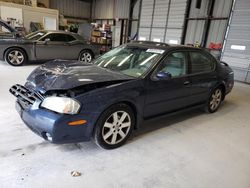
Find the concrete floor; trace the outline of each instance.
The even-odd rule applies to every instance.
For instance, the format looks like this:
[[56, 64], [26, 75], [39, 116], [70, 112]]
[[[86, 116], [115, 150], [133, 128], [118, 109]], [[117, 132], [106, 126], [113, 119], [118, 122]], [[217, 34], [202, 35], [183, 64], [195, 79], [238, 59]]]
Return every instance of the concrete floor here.
[[[54, 145], [46, 142], [29, 130], [22, 122], [14, 108], [14, 98], [8, 92], [9, 87], [16, 83], [24, 83], [26, 77], [35, 67], [34, 65], [21, 67], [12, 67], [0, 61], [0, 167], [0, 188], [23, 187], [85, 187], [94, 188], [105, 187], [109, 188], [118, 187], [138, 188], [142, 187], [155, 188], [165, 187], [174, 188], [250, 188], [250, 85], [236, 83], [233, 92], [227, 97], [220, 110], [214, 114], [206, 114], [198, 110], [173, 117], [147, 123], [142, 131], [138, 133], [123, 147], [109, 151], [101, 149], [91, 142], [78, 144]], [[71, 177], [70, 172], [74, 170], [79, 171], [83, 174], [79, 177]]]

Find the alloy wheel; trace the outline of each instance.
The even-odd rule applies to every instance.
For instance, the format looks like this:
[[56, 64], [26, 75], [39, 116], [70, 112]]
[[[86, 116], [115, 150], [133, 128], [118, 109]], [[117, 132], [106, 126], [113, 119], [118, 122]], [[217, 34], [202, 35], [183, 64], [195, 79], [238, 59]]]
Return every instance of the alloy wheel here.
[[222, 98], [222, 93], [221, 89], [216, 89], [211, 96], [211, 99], [209, 105], [210, 105], [210, 109], [213, 111], [217, 109], [219, 106], [221, 102]]
[[8, 57], [9, 62], [15, 65], [19, 65], [23, 63], [24, 59], [24, 57], [23, 53], [17, 50], [14, 50], [9, 53], [7, 59]]
[[106, 144], [114, 145], [124, 140], [127, 136], [130, 130], [132, 124], [130, 115], [127, 112], [123, 111], [116, 111], [107, 118], [102, 129], [102, 135], [104, 142], [108, 143]]
[[84, 52], [81, 54], [80, 61], [86, 63], [90, 63], [92, 59], [92, 55], [88, 52]]

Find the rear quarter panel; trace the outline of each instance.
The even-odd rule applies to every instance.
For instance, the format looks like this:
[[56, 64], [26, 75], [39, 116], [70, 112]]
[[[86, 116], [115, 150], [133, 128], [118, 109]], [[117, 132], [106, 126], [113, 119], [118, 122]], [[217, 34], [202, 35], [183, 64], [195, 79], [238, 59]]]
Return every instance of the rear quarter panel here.
[[70, 47], [71, 47], [71, 51], [65, 53], [72, 53], [74, 54], [74, 58], [72, 59], [78, 59], [79, 56], [82, 50], [88, 50], [92, 51], [95, 57], [100, 54], [100, 49], [99, 47], [94, 45], [90, 43], [88, 44], [89, 43], [79, 42], [73, 42]]

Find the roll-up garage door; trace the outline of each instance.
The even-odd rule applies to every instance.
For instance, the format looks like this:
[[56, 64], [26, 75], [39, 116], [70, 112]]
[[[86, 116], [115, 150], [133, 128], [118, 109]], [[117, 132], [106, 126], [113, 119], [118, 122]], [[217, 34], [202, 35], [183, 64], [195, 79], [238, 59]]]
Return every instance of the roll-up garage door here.
[[186, 6], [187, 0], [142, 0], [142, 7], [140, 19], [139, 34], [139, 40], [147, 40], [161, 42], [180, 44], [183, 30], [185, 11], [186, 13]]
[[150, 0], [144, 0], [142, 1], [141, 12], [140, 21], [139, 38], [141, 40], [150, 40], [151, 27], [152, 23], [153, 14], [154, 6], [154, 1]]
[[225, 45], [222, 56], [222, 60], [226, 62], [233, 68], [235, 75], [236, 80], [245, 82], [250, 83], [250, 20], [249, 22], [250, 14], [250, 0], [236, 0], [235, 3], [228, 29], [225, 42]]

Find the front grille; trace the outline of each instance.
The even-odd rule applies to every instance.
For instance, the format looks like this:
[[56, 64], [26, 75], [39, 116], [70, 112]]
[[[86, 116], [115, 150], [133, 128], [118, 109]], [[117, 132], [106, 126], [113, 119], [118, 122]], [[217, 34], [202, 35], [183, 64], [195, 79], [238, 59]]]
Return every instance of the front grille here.
[[41, 101], [44, 99], [43, 95], [35, 91], [32, 91], [21, 85], [17, 84], [13, 86], [9, 89], [9, 90], [11, 94], [12, 94], [21, 102], [27, 105], [29, 105], [29, 106], [34, 104], [34, 102], [38, 100]]

